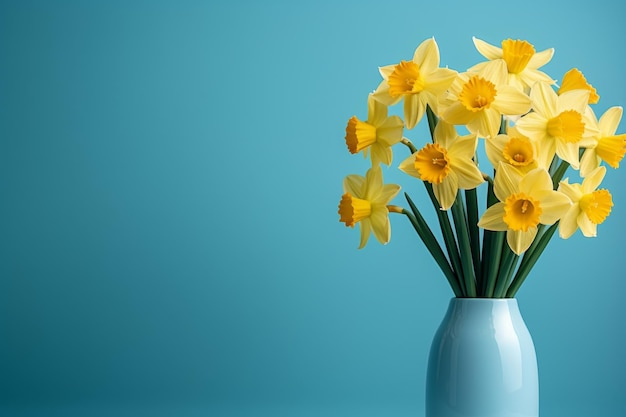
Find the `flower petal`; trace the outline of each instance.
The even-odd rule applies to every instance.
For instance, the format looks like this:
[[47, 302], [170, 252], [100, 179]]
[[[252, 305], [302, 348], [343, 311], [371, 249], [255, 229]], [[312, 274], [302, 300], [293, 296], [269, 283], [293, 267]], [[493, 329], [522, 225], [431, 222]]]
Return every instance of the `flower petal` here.
[[531, 101], [529, 97], [521, 91], [513, 87], [505, 86], [501, 86], [498, 90], [495, 100], [492, 105], [496, 109], [501, 113], [505, 115], [521, 115], [527, 113], [531, 107]]
[[359, 222], [360, 226], [360, 244], [358, 249], [362, 249], [366, 244], [368, 240], [371, 230], [371, 223], [370, 218], [367, 218], [363, 219]]
[[383, 205], [387, 205], [399, 192], [401, 188], [398, 184], [386, 184], [382, 186], [382, 190], [373, 202]]
[[504, 208], [506, 204], [499, 202], [486, 209], [478, 223], [478, 226], [487, 230], [498, 231], [505, 231], [508, 229], [508, 225], [503, 220], [505, 213]]
[[424, 88], [431, 92], [435, 95], [439, 95], [445, 92], [450, 86], [454, 80], [457, 75], [456, 71], [446, 68], [439, 68], [425, 75], [424, 78], [425, 86]]
[[497, 135], [500, 127], [501, 117], [500, 113], [493, 108], [488, 108], [476, 113], [476, 117], [467, 124], [467, 129], [483, 138], [493, 137]]
[[552, 180], [548, 171], [542, 168], [538, 168], [529, 172], [520, 180], [519, 187], [520, 191], [532, 196], [547, 191], [552, 191], [553, 187]]
[[581, 184], [570, 184], [568, 178], [567, 178], [559, 183], [558, 191], [566, 195], [573, 203], [577, 203], [583, 196]]
[[576, 143], [572, 143], [561, 140], [556, 140], [556, 154], [563, 160], [569, 163], [572, 167], [574, 169], [578, 170], [580, 162], [579, 161], [579, 152], [580, 146]]
[[540, 223], [547, 225], [553, 224], [565, 215], [572, 205], [572, 203], [568, 196], [562, 193], [555, 191], [550, 191], [539, 196], [542, 212], [539, 218]]
[[600, 166], [593, 171], [586, 177], [584, 179], [582, 183], [582, 193], [587, 194], [591, 193], [597, 189], [601, 183], [604, 178], [606, 173], [606, 169], [604, 166]]
[[585, 213], [581, 211], [578, 216], [577, 219], [578, 226], [585, 237], [597, 237], [597, 225], [591, 221]]
[[503, 50], [500, 48], [475, 37], [472, 38], [472, 39], [475, 46], [479, 53], [489, 60], [499, 59], [503, 57]]
[[484, 67], [480, 73], [481, 77], [491, 82], [495, 85], [498, 90], [504, 86], [505, 86], [508, 80], [508, 71], [506, 62], [502, 59], [496, 59], [491, 61]]
[[372, 94], [375, 99], [381, 103], [387, 106], [392, 106], [400, 102], [403, 96], [401, 96], [394, 98], [389, 94], [389, 85], [387, 81], [383, 80]]
[[367, 122], [372, 125], [377, 127], [385, 121], [387, 117], [388, 111], [387, 106], [376, 99], [371, 92], [368, 96], [368, 115]]
[[535, 69], [547, 64], [552, 58], [554, 54], [554, 48], [550, 48], [543, 51], [534, 54], [529, 61], [527, 65], [526, 69]]
[[588, 176], [591, 172], [600, 166], [601, 160], [597, 155], [595, 148], [589, 148], [584, 151], [582, 158], [581, 156], [579, 171], [580, 176], [584, 178]]
[[458, 125], [465, 125], [469, 123], [475, 116], [475, 114], [466, 109], [462, 103], [457, 101], [453, 103], [444, 110], [442, 117], [445, 121], [451, 124]]
[[614, 135], [618, 127], [621, 120], [623, 114], [623, 110], [621, 106], [615, 106], [608, 109], [601, 117], [599, 121], [600, 133], [602, 137], [610, 136]]
[[403, 161], [401, 163], [398, 168], [405, 173], [414, 177], [421, 179], [420, 173], [419, 172], [415, 167], [415, 160], [417, 153], [414, 153]]
[[508, 230], [507, 235], [507, 242], [512, 251], [518, 255], [520, 255], [528, 249], [532, 243], [537, 233], [537, 227], [531, 227], [526, 232], [519, 230], [521, 231]]
[[386, 208], [378, 210], [373, 210], [370, 218], [371, 220], [371, 227], [376, 238], [381, 244], [385, 244], [389, 242], [391, 235], [391, 231], [389, 219], [388, 212]]
[[558, 115], [557, 112], [557, 101], [558, 97], [556, 93], [548, 83], [542, 82], [537, 82], [532, 88], [530, 92], [530, 97], [534, 110], [545, 118], [546, 121]]
[[488, 158], [491, 163], [494, 167], [497, 167], [499, 163], [503, 161], [503, 152], [505, 147], [509, 140], [509, 136], [504, 134], [500, 134], [485, 141], [485, 151]]
[[343, 184], [344, 192], [348, 193], [355, 197], [359, 198], [363, 198], [364, 192], [365, 177], [356, 174], [352, 174], [345, 177]]
[[580, 212], [580, 207], [576, 204], [577, 205], [573, 205], [561, 219], [559, 223], [559, 236], [564, 239], [567, 239], [573, 235], [576, 231], [578, 229], [577, 218]]
[[442, 210], [448, 210], [453, 204], [456, 198], [458, 190], [458, 179], [456, 173], [452, 170], [440, 184], [433, 184], [433, 190], [436, 197], [440, 205]]
[[365, 179], [366, 183], [365, 188], [365, 195], [364, 199], [371, 201], [374, 201], [376, 197], [382, 192], [383, 185], [383, 181], [382, 170], [380, 166], [376, 165], [371, 168], [367, 171]]
[[572, 90], [564, 93], [558, 96], [557, 103], [557, 113], [559, 114], [567, 110], [574, 110], [583, 115], [585, 114], [588, 103], [589, 96], [590, 92], [587, 90]]
[[413, 61], [419, 66], [421, 71], [428, 73], [436, 70], [439, 66], [440, 58], [438, 46], [434, 38], [431, 38], [424, 41], [419, 45], [414, 54]]
[[494, 192], [497, 198], [501, 201], [505, 201], [509, 196], [518, 192], [519, 190], [519, 183], [521, 179], [520, 173], [514, 168], [508, 164], [500, 163], [496, 172], [494, 183]]
[[419, 94], [415, 94], [411, 95], [405, 96], [404, 103], [404, 116], [405, 122], [407, 129], [413, 129], [421, 119], [426, 109], [423, 101], [419, 99]]

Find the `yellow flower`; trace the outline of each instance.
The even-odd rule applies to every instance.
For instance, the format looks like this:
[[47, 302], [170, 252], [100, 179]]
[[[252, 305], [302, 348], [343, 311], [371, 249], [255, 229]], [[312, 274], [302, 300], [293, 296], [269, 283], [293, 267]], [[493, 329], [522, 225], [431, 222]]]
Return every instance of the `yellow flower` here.
[[385, 105], [375, 100], [371, 93], [368, 97], [368, 116], [367, 121], [363, 122], [354, 116], [348, 121], [345, 138], [348, 149], [353, 154], [363, 151], [364, 158], [368, 156], [368, 151], [371, 151], [371, 157], [372, 165], [378, 165], [380, 162], [390, 166], [392, 159], [392, 154], [391, 147], [402, 140], [403, 126], [403, 122], [400, 117], [394, 115], [387, 118], [388, 111]]
[[344, 193], [339, 204], [340, 221], [351, 227], [359, 222], [361, 236], [359, 249], [363, 248], [367, 243], [371, 230], [380, 243], [385, 244], [389, 242], [391, 233], [387, 205], [399, 192], [400, 186], [393, 184], [383, 184], [382, 169], [377, 165], [368, 170], [365, 177], [354, 174], [346, 177], [343, 184]]
[[535, 143], [525, 136], [519, 133], [515, 127], [509, 129], [508, 134], [500, 134], [493, 138], [487, 139], [485, 143], [485, 150], [488, 158], [493, 166], [497, 167], [500, 162], [510, 165], [517, 169], [523, 174], [538, 167], [537, 158], [540, 151]]
[[483, 138], [494, 137], [498, 134], [502, 115], [521, 115], [530, 110], [531, 103], [529, 97], [517, 89], [507, 85], [507, 68], [504, 60], [500, 59], [486, 63], [479, 72], [468, 72], [459, 75], [451, 86], [449, 93], [443, 102], [444, 109], [441, 116], [446, 122], [456, 125], [466, 125], [468, 130]]
[[594, 104], [598, 103], [600, 97], [597, 93], [596, 89], [590, 84], [587, 81], [583, 74], [577, 68], [573, 68], [564, 75], [560, 88], [556, 93], [560, 95], [568, 91], [577, 90], [577, 89], [588, 90], [590, 93], [588, 101], [588, 104]]
[[580, 168], [580, 176], [585, 177], [599, 166], [602, 160], [613, 168], [618, 168], [620, 163], [626, 152], [626, 134], [614, 135], [622, 118], [623, 110], [621, 106], [616, 106], [609, 109], [603, 114], [598, 122], [592, 110], [588, 107], [588, 112], [592, 121], [597, 127], [598, 135], [593, 138], [593, 143], [588, 146], [581, 159]]
[[383, 79], [374, 94], [375, 99], [388, 106], [394, 105], [404, 99], [404, 119], [408, 129], [413, 129], [421, 119], [428, 104], [437, 113], [438, 97], [446, 91], [456, 76], [456, 71], [446, 68], [439, 68], [440, 62], [439, 49], [433, 37], [422, 42], [416, 50], [412, 61], [403, 61], [396, 65], [383, 66], [379, 70]]
[[[553, 47], [538, 53], [537, 54], [533, 45], [524, 40], [515, 40], [509, 39], [502, 41], [500, 48], [474, 37], [473, 41], [479, 53], [491, 61], [501, 59], [505, 61], [507, 67], [508, 79], [507, 81], [508, 85], [518, 88], [519, 90], [527, 92], [534, 83], [540, 81], [552, 84], [556, 82], [543, 72], [538, 70], [538, 68], [548, 63], [551, 59], [554, 53]], [[479, 71], [488, 63], [484, 62], [471, 67], [469, 71]]]
[[482, 174], [473, 160], [477, 145], [477, 138], [475, 134], [459, 137], [453, 125], [440, 121], [434, 132], [434, 143], [428, 144], [401, 163], [399, 167], [403, 172], [432, 184], [434, 193], [442, 209], [447, 211], [454, 203], [459, 188], [464, 189], [470, 189], [475, 188], [484, 181]]
[[509, 165], [501, 163], [498, 167], [494, 182], [494, 192], [499, 201], [485, 211], [478, 224], [482, 228], [495, 231], [507, 231], [507, 242], [512, 251], [519, 255], [527, 250], [536, 236], [539, 224], [549, 225], [553, 224], [565, 214], [571, 205], [569, 198], [564, 194], [553, 190], [552, 180], [548, 172], [542, 168], [535, 169], [522, 176], [516, 169]]
[[565, 161], [569, 162], [574, 169], [579, 169], [579, 150], [581, 146], [585, 146], [589, 140], [596, 132], [589, 120], [586, 109], [589, 94], [588, 90], [574, 90], [566, 92], [558, 96], [551, 86], [545, 83], [539, 82], [531, 89], [530, 96], [532, 100], [534, 111], [520, 118], [516, 123], [517, 130], [537, 142], [542, 151], [539, 161], [541, 167], [548, 168], [555, 154]]
[[569, 184], [568, 179], [560, 182], [559, 190], [569, 197], [573, 203], [572, 207], [568, 211], [561, 220], [559, 227], [559, 233], [562, 238], [566, 239], [573, 235], [579, 227], [585, 237], [595, 237], [597, 233], [597, 225], [602, 223], [610, 213], [613, 205], [611, 193], [604, 189], [596, 190], [605, 176], [606, 171], [606, 167], [599, 167], [583, 180], [582, 184]]

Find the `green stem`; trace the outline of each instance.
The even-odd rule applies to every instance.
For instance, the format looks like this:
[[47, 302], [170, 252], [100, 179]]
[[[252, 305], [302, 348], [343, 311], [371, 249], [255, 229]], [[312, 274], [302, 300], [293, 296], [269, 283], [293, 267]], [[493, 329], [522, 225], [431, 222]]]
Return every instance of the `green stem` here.
[[458, 193], [455, 201], [452, 206], [452, 214], [455, 226], [461, 260], [461, 266], [463, 271], [466, 293], [467, 297], [476, 297], [476, 284], [474, 274], [471, 245], [463, 203], [461, 195]]
[[436, 198], [431, 184], [426, 181], [423, 181], [437, 215], [448, 256], [459, 281], [459, 283], [463, 291], [464, 295], [467, 294], [463, 285], [464, 280], [463, 275], [463, 271], [457, 245], [447, 212], [443, 210], [442, 211]]
[[560, 182], [570, 165], [569, 163], [565, 161], [561, 161], [552, 178], [553, 178], [553, 189], [557, 189]]
[[412, 154], [416, 152], [418, 151], [410, 140], [406, 138], [402, 138], [401, 143], [408, 147]]
[[535, 241], [527, 251], [517, 272], [507, 292], [506, 296], [509, 298], [513, 298], [530, 272], [545, 249], [550, 240], [554, 234], [558, 226], [558, 222], [549, 227], [540, 237], [535, 238]]
[[438, 122], [438, 118], [434, 113], [431, 108], [430, 105], [427, 105], [426, 110], [429, 128], [432, 141], [434, 142], [434, 131], [436, 126]]
[[[498, 269], [500, 261], [502, 241], [504, 237], [504, 232], [498, 232], [485, 230], [483, 234], [483, 245], [482, 264], [481, 269], [482, 275], [480, 293], [485, 297], [493, 297]], [[487, 208], [498, 202], [493, 189], [494, 184], [490, 177], [485, 176], [488, 182], [487, 197]]]
[[497, 280], [497, 283], [494, 295], [495, 298], [505, 298], [509, 281], [516, 264], [518, 257], [509, 247], [507, 242], [504, 240], [502, 249], [501, 262]]
[[419, 236], [446, 277], [456, 297], [461, 297], [463, 293], [458, 282], [457, 278], [439, 244], [427, 223], [417, 208], [408, 195], [405, 192], [405, 196], [413, 213], [403, 210], [402, 213], [406, 215], [412, 224]]
[[477, 190], [475, 189], [466, 190], [465, 193], [467, 209], [467, 218], [471, 248], [475, 276], [477, 281], [477, 286], [479, 289], [482, 285], [481, 280], [482, 273], [481, 268], [481, 261], [480, 257], [481, 251], [480, 233], [478, 225], [479, 217], [477, 195]]

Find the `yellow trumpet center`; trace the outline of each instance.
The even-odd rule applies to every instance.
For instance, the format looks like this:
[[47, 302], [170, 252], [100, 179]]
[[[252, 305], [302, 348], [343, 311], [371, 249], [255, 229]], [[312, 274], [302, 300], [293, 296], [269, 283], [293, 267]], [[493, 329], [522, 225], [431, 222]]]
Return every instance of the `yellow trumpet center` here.
[[448, 154], [446, 149], [437, 144], [431, 144], [429, 143], [416, 154], [415, 158], [414, 167], [419, 173], [422, 180], [435, 184], [440, 184], [449, 173], [451, 169]]
[[353, 227], [358, 222], [370, 216], [371, 212], [371, 203], [367, 200], [360, 199], [353, 196], [349, 193], [344, 193], [341, 199], [338, 212], [340, 216], [340, 222], [343, 222], [347, 226]]
[[518, 74], [524, 70], [535, 52], [533, 45], [523, 40], [516, 40], [508, 39], [502, 42], [503, 58], [507, 65], [508, 71], [509, 73]]
[[511, 194], [506, 200], [504, 208], [505, 212], [503, 219], [509, 228], [515, 231], [526, 231], [530, 228], [535, 227], [539, 224], [539, 221], [542, 210], [539, 201], [524, 193]]
[[574, 110], [566, 110], [558, 115], [558, 116], [549, 120], [547, 124], [547, 132], [550, 136], [558, 138], [570, 143], [575, 143], [581, 140], [583, 135], [585, 125], [582, 119], [582, 115], [578, 112]]
[[584, 195], [579, 202], [579, 205], [581, 209], [588, 217], [590, 221], [596, 224], [601, 224], [611, 212], [611, 207], [613, 206], [612, 197], [609, 191], [604, 189], [600, 189], [588, 194]]
[[532, 145], [528, 138], [520, 137], [511, 137], [503, 149], [503, 156], [508, 162], [510, 164], [514, 166], [528, 166], [534, 159], [534, 153]]
[[487, 80], [479, 76], [473, 76], [464, 84], [461, 92], [458, 97], [460, 101], [468, 111], [477, 112], [489, 107], [495, 99], [497, 92], [494, 84]]
[[613, 168], [618, 168], [620, 162], [623, 158], [626, 152], [626, 134], [600, 138], [597, 143], [596, 150], [597, 155], [609, 165]]
[[420, 71], [420, 67], [413, 61], [402, 61], [397, 65], [395, 66], [394, 70], [388, 77], [389, 93], [393, 98], [408, 94], [415, 94], [423, 91], [425, 84], [424, 78]]
[[350, 153], [355, 154], [376, 142], [376, 127], [370, 124], [361, 121], [354, 116], [349, 119], [346, 129], [346, 133], [345, 140]]
[[594, 104], [598, 103], [600, 97], [597, 93], [596, 89], [590, 84], [587, 81], [583, 74], [578, 69], [574, 68], [567, 72], [564, 76], [559, 89], [557, 93], [560, 95], [568, 91], [580, 89], [589, 90], [590, 94], [588, 101], [589, 104]]

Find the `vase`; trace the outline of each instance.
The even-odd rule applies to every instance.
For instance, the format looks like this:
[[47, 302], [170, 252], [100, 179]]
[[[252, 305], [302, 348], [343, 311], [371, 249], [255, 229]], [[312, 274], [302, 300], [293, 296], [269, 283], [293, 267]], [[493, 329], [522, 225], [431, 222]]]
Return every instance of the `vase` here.
[[457, 298], [450, 301], [444, 318], [433, 339], [428, 362], [426, 386], [426, 417], [538, 417], [538, 373], [536, 355], [532, 338], [521, 315], [516, 299]]

